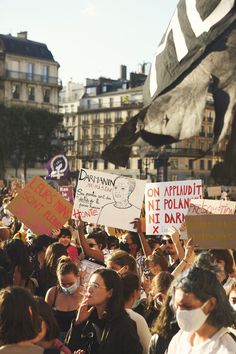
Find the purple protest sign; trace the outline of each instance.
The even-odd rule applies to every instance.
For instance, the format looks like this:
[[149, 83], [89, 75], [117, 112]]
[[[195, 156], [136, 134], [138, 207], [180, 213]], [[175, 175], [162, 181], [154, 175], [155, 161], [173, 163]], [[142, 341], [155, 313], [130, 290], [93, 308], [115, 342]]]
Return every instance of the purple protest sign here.
[[46, 179], [60, 179], [67, 176], [69, 172], [69, 165], [66, 156], [61, 154], [62, 155], [57, 155], [55, 156], [50, 160], [46, 163], [44, 165], [45, 169], [46, 167], [48, 171], [48, 175], [46, 177]]
[[73, 205], [74, 203], [74, 198], [73, 187], [70, 185], [66, 186], [59, 186], [59, 193], [68, 201]]

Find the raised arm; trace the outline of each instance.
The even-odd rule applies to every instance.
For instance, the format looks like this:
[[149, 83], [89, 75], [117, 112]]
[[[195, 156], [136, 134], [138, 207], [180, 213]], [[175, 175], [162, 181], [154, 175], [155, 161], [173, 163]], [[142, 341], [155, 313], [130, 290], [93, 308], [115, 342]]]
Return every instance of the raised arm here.
[[94, 258], [93, 259], [104, 263], [104, 255], [102, 251], [103, 250], [91, 249], [85, 237], [84, 232], [84, 223], [82, 220], [78, 220], [80, 221], [76, 222], [78, 232], [78, 236], [80, 243], [81, 246], [85, 255], [90, 258]]
[[141, 226], [141, 222], [140, 218], [136, 218], [132, 223], [133, 224], [135, 229], [136, 229], [139, 236], [139, 237], [141, 244], [143, 252], [143, 254], [147, 257], [152, 254], [152, 250], [147, 241], [143, 232], [142, 231]]

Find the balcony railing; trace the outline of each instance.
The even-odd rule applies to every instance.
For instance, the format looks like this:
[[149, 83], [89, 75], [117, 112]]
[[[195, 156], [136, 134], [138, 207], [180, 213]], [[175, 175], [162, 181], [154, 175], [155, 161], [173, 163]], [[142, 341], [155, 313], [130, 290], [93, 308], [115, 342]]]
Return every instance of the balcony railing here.
[[186, 156], [197, 157], [202, 155], [203, 153], [204, 152], [200, 149], [196, 149], [182, 148], [168, 148], [164, 150], [171, 156]]
[[91, 110], [101, 109], [118, 108], [123, 108], [121, 107], [130, 108], [142, 108], [143, 106], [143, 102], [137, 101], [132, 101], [134, 102], [130, 102], [127, 104], [122, 103], [118, 102], [113, 102], [113, 104], [107, 103], [101, 103], [103, 104], [95, 103], [89, 104], [89, 108], [85, 102], [85, 104], [78, 107], [78, 111]]
[[23, 80], [33, 82], [38, 82], [48, 84], [50, 84], [62, 86], [62, 84], [61, 80], [56, 77], [47, 76], [33, 73], [23, 72], [18, 71], [6, 70], [6, 75], [4, 76], [8, 79], [10, 79]]

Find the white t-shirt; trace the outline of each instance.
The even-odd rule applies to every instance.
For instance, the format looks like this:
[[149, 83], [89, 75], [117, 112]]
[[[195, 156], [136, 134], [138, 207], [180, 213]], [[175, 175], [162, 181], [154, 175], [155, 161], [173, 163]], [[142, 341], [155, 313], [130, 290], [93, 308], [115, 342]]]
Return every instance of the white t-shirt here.
[[169, 345], [168, 350], [168, 354], [236, 354], [236, 343], [232, 337], [228, 333], [228, 328], [222, 328], [210, 338], [202, 343], [192, 346], [190, 340], [191, 333], [180, 330], [172, 339]]
[[131, 309], [127, 309], [127, 307], [125, 310], [129, 315], [132, 320], [136, 322], [138, 337], [139, 335], [140, 342], [143, 348], [143, 354], [147, 354], [148, 352], [149, 345], [151, 338], [151, 334], [148, 326], [146, 321], [143, 316], [142, 316]]

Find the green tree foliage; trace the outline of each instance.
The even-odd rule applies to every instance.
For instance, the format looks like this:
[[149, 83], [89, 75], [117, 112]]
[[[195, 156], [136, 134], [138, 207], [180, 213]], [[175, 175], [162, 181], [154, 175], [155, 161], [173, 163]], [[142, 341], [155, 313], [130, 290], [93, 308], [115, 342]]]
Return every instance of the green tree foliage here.
[[26, 178], [26, 170], [29, 165], [38, 161], [47, 161], [52, 155], [53, 151], [52, 138], [56, 128], [59, 126], [62, 120], [62, 115], [51, 113], [45, 110], [35, 108], [31, 108], [23, 106], [17, 106], [7, 107], [3, 105], [0, 105], [0, 152], [1, 166], [0, 164], [1, 171], [3, 171], [7, 161], [11, 161], [14, 155], [15, 163], [21, 163], [24, 167], [24, 173]]

